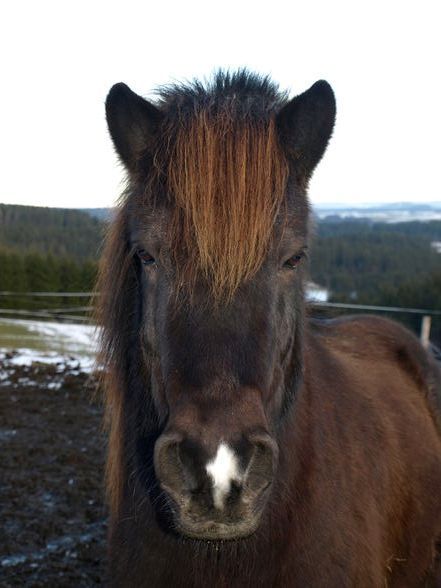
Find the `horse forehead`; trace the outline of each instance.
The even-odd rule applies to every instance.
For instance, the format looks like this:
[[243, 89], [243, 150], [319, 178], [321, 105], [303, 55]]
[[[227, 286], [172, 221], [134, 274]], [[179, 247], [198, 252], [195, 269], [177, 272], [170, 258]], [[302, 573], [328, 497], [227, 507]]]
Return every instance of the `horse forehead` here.
[[167, 228], [171, 219], [171, 208], [157, 201], [154, 206], [142, 200], [140, 201], [135, 201], [129, 209], [129, 226], [131, 239], [141, 241], [148, 239], [154, 239], [163, 242], [168, 235]]
[[[175, 206], [172, 202], [163, 203], [157, 200], [154, 206], [142, 200], [134, 204], [129, 210], [129, 226], [131, 241], [137, 241], [154, 240], [161, 243], [166, 249], [170, 249], [173, 244], [174, 236], [170, 229], [173, 221], [173, 213]], [[294, 208], [287, 199], [287, 206], [282, 207], [273, 229], [273, 238], [269, 245], [268, 253], [275, 248], [280, 248], [287, 244], [293, 247], [304, 245], [308, 230], [308, 217], [307, 210], [303, 208], [307, 204], [299, 201]]]

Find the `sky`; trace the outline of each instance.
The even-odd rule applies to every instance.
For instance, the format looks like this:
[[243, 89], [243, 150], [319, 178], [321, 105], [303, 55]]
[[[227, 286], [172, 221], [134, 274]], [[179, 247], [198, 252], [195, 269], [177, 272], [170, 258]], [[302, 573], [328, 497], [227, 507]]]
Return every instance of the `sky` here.
[[104, 112], [105, 95], [113, 84], [123, 80], [137, 93], [150, 98], [155, 87], [168, 82], [207, 76], [218, 67], [234, 69], [245, 66], [254, 71], [268, 74], [293, 96], [304, 91], [318, 79], [326, 79], [334, 89], [337, 101], [337, 121], [332, 141], [310, 184], [312, 204], [343, 203], [354, 205], [403, 201], [422, 202], [441, 201], [441, 176], [439, 168], [441, 127], [441, 39], [440, 28], [441, 4], [438, 0], [300, 1], [259, 1], [221, 0], [216, 2], [189, 0], [155, 2], [82, 0], [16, 0], [0, 4], [0, 202], [44, 206], [75, 207], [113, 206], [122, 188], [124, 171], [117, 161], [106, 127]]

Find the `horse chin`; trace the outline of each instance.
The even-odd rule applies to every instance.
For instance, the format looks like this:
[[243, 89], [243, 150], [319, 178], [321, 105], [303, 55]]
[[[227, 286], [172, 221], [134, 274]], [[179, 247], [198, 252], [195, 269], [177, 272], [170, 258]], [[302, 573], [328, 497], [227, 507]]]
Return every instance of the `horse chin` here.
[[260, 516], [255, 516], [254, 518], [245, 520], [237, 523], [222, 523], [209, 520], [196, 522], [192, 521], [188, 521], [181, 519], [176, 524], [175, 529], [183, 537], [196, 540], [209, 542], [218, 541], [236, 541], [248, 538], [253, 535], [259, 526], [260, 520]]
[[269, 483], [259, 496], [242, 500], [240, 504], [232, 508], [227, 505], [222, 509], [202, 509], [193, 503], [187, 496], [173, 497], [168, 494], [168, 517], [169, 529], [183, 538], [209, 542], [239, 541], [251, 537], [258, 529], [262, 520], [271, 490], [273, 484]]

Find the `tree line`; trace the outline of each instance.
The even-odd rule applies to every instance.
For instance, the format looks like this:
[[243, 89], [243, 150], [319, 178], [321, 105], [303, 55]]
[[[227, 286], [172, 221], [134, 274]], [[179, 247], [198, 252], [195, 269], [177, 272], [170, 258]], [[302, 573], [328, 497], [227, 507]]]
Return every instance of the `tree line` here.
[[[0, 291], [25, 292], [88, 292], [93, 289], [97, 270], [97, 261], [104, 234], [105, 223], [80, 210], [57, 209], [0, 204]], [[43, 305], [48, 308], [59, 306], [73, 306], [77, 304], [84, 306], [85, 302], [84, 298], [56, 298], [42, 299], [14, 296], [7, 297], [1, 296], [0, 307], [5, 308], [37, 309]]]
[[432, 245], [434, 241], [441, 240], [441, 221], [400, 223], [394, 224], [362, 222], [358, 221], [342, 221], [329, 223], [323, 222], [316, 227], [316, 237], [312, 244], [310, 269], [313, 280], [330, 290], [332, 301], [366, 304], [403, 306], [407, 305], [431, 308], [441, 308], [441, 289], [439, 283], [441, 271], [441, 256]]
[[103, 236], [104, 222], [82, 211], [73, 209], [62, 209], [26, 206], [0, 204], [0, 248], [14, 250], [22, 254], [34, 253], [46, 255], [51, 254], [56, 257], [69, 257], [79, 260], [95, 259], [98, 257]]
[[[310, 271], [312, 279], [330, 291], [330, 301], [355, 304], [436, 310], [441, 310], [441, 256], [432, 245], [435, 241], [441, 241], [441, 221], [395, 223], [397, 224], [374, 223], [367, 220], [361, 221], [340, 220], [335, 222], [320, 222], [316, 227], [316, 237], [312, 245]], [[402, 313], [389, 315], [415, 331], [419, 332], [421, 316]], [[432, 340], [441, 345], [441, 316], [432, 321]]]

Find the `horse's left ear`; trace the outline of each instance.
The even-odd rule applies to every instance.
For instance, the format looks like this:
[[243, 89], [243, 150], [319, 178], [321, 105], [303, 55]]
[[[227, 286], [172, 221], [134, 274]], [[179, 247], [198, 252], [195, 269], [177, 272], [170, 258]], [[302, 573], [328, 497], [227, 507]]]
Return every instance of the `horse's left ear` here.
[[163, 117], [161, 111], [148, 101], [136, 94], [124, 83], [117, 83], [111, 89], [106, 100], [106, 116], [109, 130], [116, 150], [121, 160], [129, 171], [135, 171], [140, 156], [148, 150], [153, 145], [159, 125]]
[[334, 126], [336, 110], [335, 96], [331, 87], [327, 82], [322, 80], [317, 82], [309, 89], [286, 104], [277, 115], [277, 127], [282, 144], [295, 164], [300, 165], [303, 173], [309, 177], [325, 152], [329, 140]]

